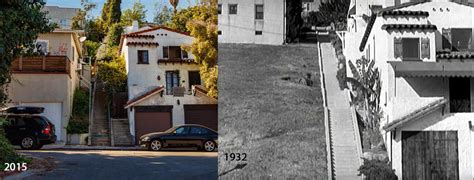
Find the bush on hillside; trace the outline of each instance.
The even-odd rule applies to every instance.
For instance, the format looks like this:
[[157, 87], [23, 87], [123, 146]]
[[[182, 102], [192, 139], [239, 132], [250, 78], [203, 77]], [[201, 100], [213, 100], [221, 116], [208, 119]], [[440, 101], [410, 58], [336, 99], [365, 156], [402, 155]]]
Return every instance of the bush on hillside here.
[[397, 180], [397, 176], [395, 175], [395, 171], [391, 168], [390, 163], [388, 159], [383, 160], [375, 159], [370, 160], [364, 159], [364, 164], [357, 170], [360, 172], [359, 175], [363, 175], [365, 176], [367, 180], [377, 180], [381, 179], [386, 180]]
[[24, 156], [17, 154], [11, 144], [5, 137], [5, 135], [3, 130], [3, 126], [6, 122], [2, 119], [0, 119], [0, 169], [2, 170], [6, 168], [5, 163], [27, 163], [31, 162], [31, 158], [28, 158]]

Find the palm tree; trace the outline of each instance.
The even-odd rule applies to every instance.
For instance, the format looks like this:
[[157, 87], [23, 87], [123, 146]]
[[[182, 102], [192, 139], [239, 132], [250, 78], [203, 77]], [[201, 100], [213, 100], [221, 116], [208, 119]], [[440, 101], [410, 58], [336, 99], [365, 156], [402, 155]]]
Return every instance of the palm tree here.
[[175, 15], [177, 11], [177, 5], [179, 4], [179, 0], [169, 0], [170, 4], [174, 7], [173, 8]]

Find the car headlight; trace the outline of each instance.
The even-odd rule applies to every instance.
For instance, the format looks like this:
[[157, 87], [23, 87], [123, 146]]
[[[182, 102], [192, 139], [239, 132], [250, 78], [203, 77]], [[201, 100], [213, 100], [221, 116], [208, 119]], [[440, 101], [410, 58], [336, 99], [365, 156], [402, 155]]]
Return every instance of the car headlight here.
[[151, 139], [149, 138], [151, 137], [147, 136], [143, 138], [142, 137], [142, 141], [149, 141]]

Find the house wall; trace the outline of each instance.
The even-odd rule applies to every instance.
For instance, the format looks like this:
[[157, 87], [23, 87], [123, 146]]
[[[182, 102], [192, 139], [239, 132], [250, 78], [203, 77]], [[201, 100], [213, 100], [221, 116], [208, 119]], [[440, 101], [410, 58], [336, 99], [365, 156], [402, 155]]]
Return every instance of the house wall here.
[[[164, 95], [162, 97], [158, 94], [146, 99], [142, 102], [138, 103], [136, 106], [162, 105], [173, 105], [172, 114], [172, 118], [173, 126], [177, 126], [185, 123], [184, 110], [184, 105], [189, 104], [217, 104], [217, 100], [204, 95], [195, 95], [197, 96], [190, 95], [186, 95], [183, 97], [175, 97], [171, 95]], [[132, 136], [135, 136], [135, 110], [129, 111], [128, 110], [129, 114], [130, 132]], [[178, 99], [180, 102], [180, 104], [177, 104]]]
[[61, 123], [64, 127], [56, 127], [57, 131], [61, 130], [62, 137], [59, 139], [66, 140], [66, 132], [65, 128], [69, 120], [72, 107], [72, 86], [70, 78], [67, 74], [20, 74], [14, 73], [12, 76], [13, 79], [9, 86], [8, 93], [11, 100], [13, 104], [18, 105], [22, 103], [62, 103], [62, 118]]
[[62, 116], [61, 123], [63, 127], [56, 127], [57, 131], [61, 130], [62, 137], [58, 137], [62, 140], [65, 140], [67, 135], [65, 128], [68, 124], [72, 110], [72, 106], [74, 91], [79, 83], [79, 73], [76, 69], [80, 59], [79, 55], [81, 48], [76, 46], [77, 36], [75, 33], [69, 32], [51, 32], [53, 33], [39, 34], [37, 39], [42, 40], [48, 40], [48, 52], [52, 55], [66, 55], [71, 62], [71, 69], [70, 76], [67, 74], [49, 74], [27, 73], [13, 73], [12, 76], [13, 79], [8, 88], [10, 98], [13, 104], [18, 105], [22, 103], [62, 103]]
[[[429, 12], [428, 22], [437, 26], [436, 37], [436, 50], [442, 50], [442, 28], [474, 28], [474, 8], [470, 6], [458, 4], [459, 3], [450, 2], [447, 0], [437, 0], [437, 1], [426, 3], [422, 3], [417, 5], [405, 7], [404, 10], [418, 10], [425, 11]], [[474, 44], [474, 40], [472, 43]]]
[[[193, 38], [185, 35], [165, 30], [161, 29], [154, 31], [143, 34], [155, 35], [155, 38], [150, 40], [134, 38], [126, 38], [124, 42], [123, 50], [122, 54], [124, 55], [126, 62], [128, 91], [129, 99], [133, 98], [148, 88], [155, 86], [166, 85], [165, 71], [180, 70], [180, 81], [184, 80], [187, 88], [189, 83], [188, 76], [188, 71], [198, 71], [200, 67], [196, 64], [165, 63], [158, 64], [157, 61], [163, 58], [163, 46], [175, 46], [188, 45], [192, 44]], [[138, 60], [138, 56], [137, 54], [138, 50], [148, 50], [149, 60], [149, 64], [137, 64]], [[127, 46], [126, 42], [158, 42], [160, 46]], [[193, 59], [194, 57], [189, 51], [188, 54], [189, 58]], [[161, 34], [168, 34], [165, 36], [161, 36]], [[158, 80], [158, 76], [160, 76], [160, 80]]]
[[[219, 43], [247, 43], [280, 45], [284, 43], [286, 34], [286, 21], [284, 16], [285, 12], [285, 4], [286, 0], [219, 0], [219, 2], [222, 6], [222, 13], [218, 15], [218, 28], [222, 33], [218, 38]], [[259, 20], [255, 20], [255, 4], [264, 4], [264, 18], [263, 22]], [[229, 14], [229, 4], [238, 4], [237, 14]], [[262, 31], [262, 35], [255, 35], [255, 31], [260, 30]]]
[[[72, 19], [77, 13], [80, 9], [81, 8], [70, 8], [54, 6], [44, 6], [43, 10], [48, 12], [47, 17], [49, 17], [51, 22], [58, 24], [59, 28], [64, 29], [71, 29], [72, 27]], [[65, 25], [61, 24], [61, 20], [63, 20], [65, 21]]]
[[458, 149], [459, 171], [459, 179], [470, 179], [474, 178], [474, 165], [472, 160], [474, 159], [472, 149], [474, 141], [474, 135], [473, 131], [469, 129], [468, 122], [473, 121], [474, 113], [448, 113], [442, 114], [443, 109], [440, 109], [422, 118], [412, 121], [401, 127], [396, 129], [395, 138], [388, 139], [387, 148], [392, 161], [392, 167], [399, 179], [403, 179], [402, 168], [402, 148], [401, 131], [457, 131], [458, 135]]

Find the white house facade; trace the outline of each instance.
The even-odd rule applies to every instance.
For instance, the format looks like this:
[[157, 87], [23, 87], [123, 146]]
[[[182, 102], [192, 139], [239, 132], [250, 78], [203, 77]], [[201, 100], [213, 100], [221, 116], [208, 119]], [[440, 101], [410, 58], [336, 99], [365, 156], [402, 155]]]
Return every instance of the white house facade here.
[[[405, 2], [393, 1], [382, 1], [378, 4], [383, 7], [369, 13], [353, 11], [345, 37], [345, 47], [344, 52], [348, 60], [354, 61], [362, 56], [375, 62], [376, 67], [380, 69], [382, 87], [380, 103], [384, 114], [381, 125], [386, 147], [394, 170], [399, 179], [431, 179], [436, 177], [443, 179], [474, 179], [474, 44], [472, 37], [474, 37], [474, 7], [472, 3], [466, 2], [453, 2], [446, 0], [428, 1]], [[357, 21], [357, 15], [367, 14], [367, 21]], [[354, 4], [356, 9], [361, 5]]]
[[218, 39], [219, 43], [244, 43], [265, 44], [280, 45], [285, 43], [286, 32], [286, 20], [285, 16], [286, 0], [218, 0]]
[[194, 56], [180, 47], [183, 45], [189, 45], [193, 42], [193, 38], [188, 34], [164, 27], [153, 27], [123, 35], [121, 40], [120, 49], [121, 55], [124, 56], [126, 63], [128, 95], [128, 101], [125, 107], [128, 111], [128, 115], [131, 135], [137, 138], [142, 135], [152, 132], [163, 131], [177, 125], [184, 124], [201, 124], [209, 127], [213, 129], [217, 129], [217, 100], [207, 96], [205, 91], [202, 87], [198, 64], [194, 62]]

